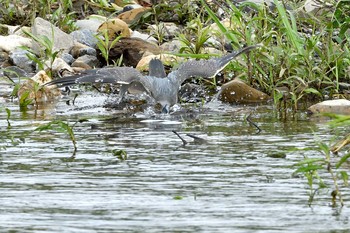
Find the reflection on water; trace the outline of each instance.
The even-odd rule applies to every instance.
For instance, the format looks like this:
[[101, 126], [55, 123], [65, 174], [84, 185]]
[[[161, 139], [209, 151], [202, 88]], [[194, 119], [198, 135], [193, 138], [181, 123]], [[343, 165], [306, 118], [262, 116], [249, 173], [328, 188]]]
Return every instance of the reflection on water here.
[[[219, 111], [214, 111], [215, 105], [201, 111], [187, 110], [181, 114], [163, 115], [141, 113], [128, 115], [102, 108], [103, 96], [90, 96], [91, 108], [79, 105], [80, 100], [73, 106], [68, 106], [62, 101], [51, 109], [21, 113], [15, 104], [5, 103], [12, 111], [11, 128], [7, 130], [6, 113], [2, 110], [0, 123], [2, 136], [1, 143], [0, 169], [1, 211], [0, 226], [2, 231], [17, 230], [21, 232], [215, 232], [327, 232], [331, 230], [349, 230], [349, 208], [331, 208], [328, 204], [331, 190], [322, 191], [316, 198], [312, 208], [307, 206], [308, 195], [306, 181], [303, 177], [291, 177], [294, 170], [291, 166], [305, 155], [314, 156], [317, 151], [287, 152], [292, 148], [314, 147], [316, 138], [320, 137], [327, 142], [331, 137], [326, 126], [311, 121], [301, 113], [298, 120], [281, 122], [275, 116], [271, 106], [230, 106], [218, 106]], [[76, 158], [70, 158], [73, 148], [68, 136], [63, 133], [51, 131], [33, 132], [21, 139], [22, 132], [29, 132], [40, 125], [56, 118], [74, 123], [77, 119], [88, 118], [87, 122], [78, 123], [74, 128], [78, 149]], [[124, 162], [113, 156], [112, 150], [126, 150], [128, 157]], [[252, 120], [262, 129], [261, 134], [244, 119], [253, 111]], [[206, 139], [206, 143], [196, 143], [187, 133]], [[279, 152], [286, 152], [286, 158], [274, 158], [267, 155]], [[184, 146], [173, 130], [178, 132], [189, 143]], [[346, 204], [350, 203], [346, 189], [343, 194]], [[10, 135], [18, 145], [11, 145]]]

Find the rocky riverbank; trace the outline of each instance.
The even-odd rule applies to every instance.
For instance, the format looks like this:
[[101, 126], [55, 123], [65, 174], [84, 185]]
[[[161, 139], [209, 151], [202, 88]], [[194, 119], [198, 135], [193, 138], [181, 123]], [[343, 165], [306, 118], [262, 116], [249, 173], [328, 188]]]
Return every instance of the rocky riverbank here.
[[[160, 59], [166, 67], [171, 67], [175, 68], [190, 57], [194, 60], [194, 56], [180, 56], [187, 49], [192, 49], [197, 38], [204, 35], [205, 39], [200, 47], [196, 48], [200, 54], [208, 54], [200, 58], [218, 56], [227, 53], [226, 49], [230, 47], [230, 41], [222, 32], [222, 28], [216, 23], [204, 25], [199, 22], [196, 26], [195, 21], [191, 21], [192, 25], [188, 25], [172, 22], [164, 22], [154, 21], [145, 25], [142, 21], [142, 17], [151, 13], [155, 6], [150, 2], [139, 1], [126, 5], [117, 2], [113, 4], [114, 8], [120, 10], [118, 14], [107, 17], [94, 14], [89, 15], [74, 22], [74, 30], [68, 33], [45, 19], [37, 16], [29, 27], [21, 26], [0, 25], [4, 33], [0, 37], [0, 63], [2, 70], [1, 76], [5, 76], [11, 79], [18, 77], [24, 78], [34, 78], [40, 75], [47, 75], [47, 80], [61, 76], [67, 76], [91, 69], [104, 67], [110, 65], [132, 66], [141, 71], [147, 73], [149, 61], [154, 58]], [[269, 96], [246, 83], [238, 80], [227, 82], [225, 77], [213, 84], [219, 92], [219, 99], [224, 102], [231, 103], [254, 103], [270, 100]], [[204, 100], [208, 101], [216, 93], [212, 93], [213, 86], [208, 87], [206, 91], [197, 91], [202, 89], [197, 83], [192, 83], [191, 89], [187, 84], [180, 92], [182, 99], [189, 102]], [[183, 37], [188, 34], [183, 33], [194, 27], [204, 27], [200, 34], [188, 36], [195, 41]], [[311, 9], [312, 1], [307, 1], [302, 8], [304, 13], [315, 12], [316, 3]], [[52, 95], [44, 94], [50, 91], [43, 87], [41, 96], [47, 96], [41, 99], [47, 101], [59, 95]], [[220, 24], [228, 28], [232, 26], [229, 18], [222, 17]], [[35, 91], [33, 85], [26, 83], [22, 83], [22, 88], [31, 92]], [[239, 64], [249, 69], [249, 54], [247, 62], [242, 58], [238, 58]], [[18, 94], [20, 99], [25, 91], [21, 90]], [[235, 76], [247, 75], [238, 71]], [[181, 17], [177, 14], [173, 14], [174, 19]], [[33, 94], [28, 96], [33, 99]], [[273, 4], [269, 2], [271, 8]], [[135, 23], [139, 27], [134, 27]]]

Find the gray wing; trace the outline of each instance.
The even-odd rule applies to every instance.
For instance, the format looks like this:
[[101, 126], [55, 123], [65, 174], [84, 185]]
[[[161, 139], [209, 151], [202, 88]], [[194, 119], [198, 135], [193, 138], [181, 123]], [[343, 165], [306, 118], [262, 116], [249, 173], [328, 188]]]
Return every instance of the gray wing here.
[[87, 70], [82, 73], [77, 75], [69, 76], [54, 80], [44, 85], [57, 85], [62, 87], [67, 86], [79, 84], [107, 83], [116, 84], [130, 84], [134, 82], [139, 82], [144, 85], [142, 75], [139, 71], [131, 67], [110, 67], [106, 68], [96, 69], [91, 70]]
[[231, 60], [243, 53], [245, 53], [261, 45], [255, 45], [253, 46], [249, 46], [242, 49], [238, 51], [235, 51], [219, 58], [213, 58], [206, 60], [192, 60], [184, 63], [180, 65], [178, 69], [170, 73], [167, 77], [176, 79], [179, 84], [181, 84], [188, 78], [194, 77], [198, 77], [209, 78], [214, 76], [227, 66]]
[[163, 63], [158, 59], [152, 59], [149, 64], [149, 76], [151, 76], [159, 78], [165, 78], [166, 76], [166, 74]]

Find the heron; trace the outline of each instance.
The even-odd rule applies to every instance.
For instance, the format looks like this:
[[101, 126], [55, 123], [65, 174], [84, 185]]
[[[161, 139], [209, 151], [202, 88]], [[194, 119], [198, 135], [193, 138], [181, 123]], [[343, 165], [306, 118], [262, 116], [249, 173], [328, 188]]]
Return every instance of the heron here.
[[194, 60], [190, 60], [181, 64], [178, 68], [172, 71], [167, 76], [163, 64], [159, 59], [151, 59], [149, 66], [149, 75], [144, 75], [133, 67], [107, 67], [87, 70], [79, 74], [56, 79], [44, 85], [56, 85], [60, 87], [63, 87], [80, 84], [107, 83], [112, 84], [121, 84], [120, 91], [121, 100], [123, 98], [128, 89], [134, 85], [141, 85], [146, 93], [148, 93], [155, 101], [161, 105], [162, 113], [170, 113], [170, 107], [174, 105], [178, 102], [178, 92], [183, 82], [190, 78], [196, 77], [209, 78], [214, 77], [228, 65], [231, 60], [244, 53], [246, 53], [260, 46], [261, 45], [254, 45], [245, 47], [237, 51], [234, 51], [223, 56], [209, 59]]

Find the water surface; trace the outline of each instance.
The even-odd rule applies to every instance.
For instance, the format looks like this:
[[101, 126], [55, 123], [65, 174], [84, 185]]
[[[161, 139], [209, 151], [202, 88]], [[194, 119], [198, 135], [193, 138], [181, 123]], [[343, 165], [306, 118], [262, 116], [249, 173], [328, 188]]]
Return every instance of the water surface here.
[[[294, 119], [280, 120], [276, 112], [270, 104], [258, 106], [230, 106], [213, 103], [206, 105], [204, 109], [168, 115], [152, 114], [148, 111], [125, 115], [119, 110], [107, 109], [102, 106], [107, 96], [89, 93], [77, 99], [75, 105], [66, 105], [63, 100], [44, 110], [20, 112], [17, 103], [2, 99], [1, 103], [11, 110], [10, 129], [6, 120], [6, 111], [0, 112], [1, 139], [0, 172], [1, 210], [0, 227], [2, 232], [14, 231], [23, 232], [308, 232], [347, 232], [350, 228], [348, 202], [348, 190], [343, 190], [345, 207], [330, 207], [330, 189], [322, 190], [317, 196], [312, 206], [308, 207], [308, 188], [306, 180], [302, 175], [293, 175], [295, 168], [291, 166], [306, 156], [313, 157], [322, 156], [317, 150], [301, 151], [292, 151], [293, 148], [316, 148], [316, 140], [321, 139], [328, 144], [334, 137], [324, 122], [315, 121], [302, 112]], [[79, 119], [89, 120], [75, 125], [74, 129], [78, 150], [72, 159], [73, 146], [67, 134], [54, 131], [31, 132], [36, 128], [56, 118], [72, 124]], [[258, 135], [256, 128], [247, 122], [246, 117], [252, 112], [252, 119], [262, 130]], [[112, 151], [124, 150], [127, 154], [126, 161], [114, 156]], [[206, 139], [205, 143], [196, 142], [185, 134], [190, 134]], [[185, 146], [172, 130], [176, 131], [188, 142]], [[283, 152], [286, 157], [276, 158], [270, 155]], [[332, 181], [326, 179], [330, 186]]]

